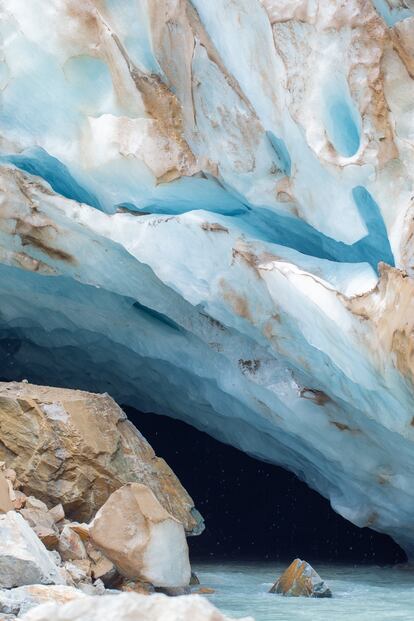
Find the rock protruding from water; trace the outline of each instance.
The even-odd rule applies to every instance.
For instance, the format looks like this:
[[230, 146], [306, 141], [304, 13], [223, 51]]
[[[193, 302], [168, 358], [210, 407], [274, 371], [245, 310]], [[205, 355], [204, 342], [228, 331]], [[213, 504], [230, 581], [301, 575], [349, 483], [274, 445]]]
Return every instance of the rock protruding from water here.
[[200, 585], [200, 581], [197, 574], [196, 573], [192, 571], [191, 573], [190, 584], [191, 586], [196, 585]]
[[285, 596], [298, 597], [330, 598], [332, 595], [331, 591], [326, 585], [322, 579], [309, 563], [300, 559], [295, 559], [270, 589], [270, 593], [277, 593]]
[[0, 588], [10, 588], [35, 584], [64, 584], [65, 581], [54, 561], [52, 556], [26, 521], [19, 513], [12, 511], [0, 516]]
[[[30, 611], [22, 617], [22, 621], [79, 621], [90, 621], [94, 619], [125, 621], [156, 621], [160, 620], [177, 621], [231, 621], [231, 619], [218, 611], [208, 600], [197, 595], [175, 597], [171, 598], [161, 594], [147, 596], [134, 593], [124, 593], [119, 595], [107, 595], [99, 597], [88, 597], [77, 601], [73, 601], [63, 606], [51, 603], [40, 606]], [[255, 621], [250, 617], [238, 620], [241, 621]]]
[[150, 488], [137, 483], [130, 483], [114, 492], [99, 511], [90, 525], [89, 534], [92, 541], [115, 565], [120, 573], [125, 577], [151, 583], [157, 587], [184, 587], [189, 585], [191, 574], [187, 542], [183, 525], [164, 509]]
[[[163, 459], [157, 457], [148, 442], [128, 420], [121, 408], [106, 394], [94, 394], [83, 391], [37, 386], [22, 382], [0, 383], [0, 460], [7, 462], [7, 466], [15, 472], [26, 495], [32, 494], [52, 507], [60, 503], [71, 520], [89, 521], [113, 492], [124, 484], [130, 482], [140, 482], [150, 487], [161, 504], [167, 511], [183, 524], [188, 534], [197, 534], [203, 530], [203, 520], [194, 507], [194, 503], [173, 472]], [[7, 493], [7, 483], [0, 479], [0, 512], [11, 508]], [[36, 525], [39, 531], [46, 525]]]

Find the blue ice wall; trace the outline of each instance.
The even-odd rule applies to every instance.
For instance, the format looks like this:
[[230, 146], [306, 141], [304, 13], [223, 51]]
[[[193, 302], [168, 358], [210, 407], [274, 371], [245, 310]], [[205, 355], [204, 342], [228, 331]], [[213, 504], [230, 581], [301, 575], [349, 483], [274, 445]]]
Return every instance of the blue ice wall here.
[[[373, 4], [388, 26], [392, 27], [393, 26], [400, 21], [413, 16], [414, 15], [414, 11], [407, 6], [403, 6], [391, 8], [387, 0], [373, 0]], [[402, 4], [404, 4], [404, 0], [402, 0]]]
[[322, 104], [324, 107], [324, 123], [328, 137], [337, 152], [345, 157], [351, 157], [358, 151], [360, 144], [360, 129], [361, 121], [357, 110], [349, 92], [348, 83], [342, 74], [333, 75], [321, 96], [326, 98]]
[[[357, 207], [368, 229], [368, 235], [351, 246], [337, 241], [325, 235], [301, 219], [275, 213], [264, 207], [254, 207], [245, 202], [228, 188], [223, 187], [216, 179], [210, 178], [184, 177], [168, 184], [161, 184], [154, 189], [152, 196], [140, 197], [140, 205], [127, 202], [115, 204], [113, 210], [121, 209], [138, 213], [172, 214], [177, 215], [195, 210], [204, 210], [234, 218], [238, 227], [253, 238], [289, 247], [307, 255], [339, 262], [350, 263], [368, 262], [376, 271], [379, 261], [394, 265], [394, 260], [384, 222], [379, 207], [367, 190], [360, 185], [353, 190], [353, 197]], [[100, 204], [96, 196], [80, 185], [71, 174], [68, 168], [41, 148], [34, 148], [17, 155], [0, 156], [0, 162], [10, 163], [24, 171], [41, 177], [50, 184], [53, 190], [65, 197], [101, 209]], [[286, 174], [290, 173], [291, 167], [290, 157], [283, 142], [272, 136], [272, 144], [276, 145], [280, 163]]]
[[96, 208], [100, 208], [98, 199], [90, 192], [79, 184], [74, 178], [66, 166], [58, 159], [50, 155], [43, 148], [35, 147], [27, 150], [20, 154], [12, 155], [4, 155], [0, 156], [0, 163], [9, 163], [14, 165], [24, 171], [42, 178], [47, 181], [55, 192], [65, 197], [79, 202], [84, 203]]
[[273, 132], [267, 130], [267, 135], [277, 156], [279, 167], [280, 169], [285, 175], [290, 176], [292, 167], [291, 158], [288, 150], [285, 143], [282, 139], [277, 137]]

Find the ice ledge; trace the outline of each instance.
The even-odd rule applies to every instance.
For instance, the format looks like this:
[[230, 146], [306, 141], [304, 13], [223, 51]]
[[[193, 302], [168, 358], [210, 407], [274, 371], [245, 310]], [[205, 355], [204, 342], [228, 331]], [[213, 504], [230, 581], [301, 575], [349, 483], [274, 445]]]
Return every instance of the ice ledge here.
[[34, 382], [45, 382], [109, 392], [120, 402], [177, 417], [256, 456], [289, 468], [330, 499], [335, 509], [355, 523], [389, 533], [409, 551], [414, 536], [409, 525], [414, 503], [412, 487], [414, 428], [412, 424], [412, 363], [410, 354], [413, 283], [402, 271], [382, 265], [379, 281], [369, 265], [338, 264], [309, 257], [283, 247], [246, 238], [231, 219], [206, 212], [195, 212], [178, 216], [106, 214], [56, 195], [38, 180], [6, 166], [2, 173], [10, 212], [4, 209], [0, 227], [2, 258], [0, 286], [0, 359], [5, 379], [25, 376]]

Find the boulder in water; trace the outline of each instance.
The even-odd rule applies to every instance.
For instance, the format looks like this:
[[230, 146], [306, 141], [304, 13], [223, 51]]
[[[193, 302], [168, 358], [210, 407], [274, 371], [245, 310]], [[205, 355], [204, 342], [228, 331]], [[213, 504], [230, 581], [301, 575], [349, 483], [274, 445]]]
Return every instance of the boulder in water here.
[[284, 572], [271, 588], [269, 593], [277, 593], [285, 596], [300, 597], [310, 597], [323, 598], [332, 597], [332, 593], [321, 578], [318, 573], [314, 570], [310, 564], [297, 558], [291, 564]]

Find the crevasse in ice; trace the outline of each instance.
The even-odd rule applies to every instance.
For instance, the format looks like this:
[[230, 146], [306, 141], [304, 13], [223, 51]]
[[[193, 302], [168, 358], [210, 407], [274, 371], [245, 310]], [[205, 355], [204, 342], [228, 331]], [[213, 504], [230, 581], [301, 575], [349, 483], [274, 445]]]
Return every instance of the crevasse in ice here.
[[259, 458], [283, 465], [331, 500], [333, 508], [355, 524], [390, 534], [412, 555], [414, 549], [413, 266], [414, 91], [414, 4], [410, 0], [85, 0], [0, 0], [0, 360], [2, 377], [109, 391], [118, 401], [179, 418]]

